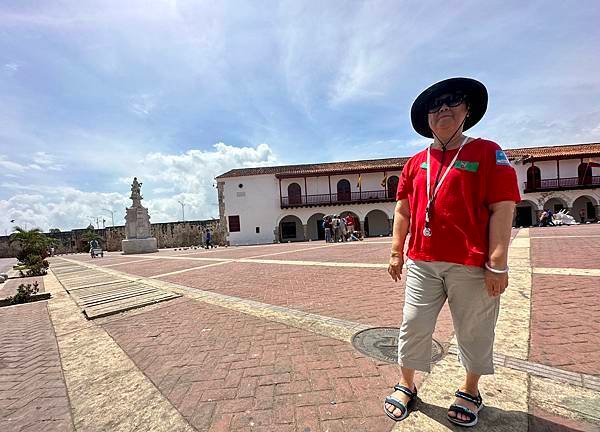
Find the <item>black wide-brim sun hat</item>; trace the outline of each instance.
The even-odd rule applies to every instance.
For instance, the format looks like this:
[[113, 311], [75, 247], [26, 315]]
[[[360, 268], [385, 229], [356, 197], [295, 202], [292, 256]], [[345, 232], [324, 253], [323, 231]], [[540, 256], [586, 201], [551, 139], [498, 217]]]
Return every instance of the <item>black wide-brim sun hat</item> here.
[[432, 99], [444, 94], [459, 91], [463, 92], [466, 96], [469, 109], [469, 114], [465, 121], [463, 131], [467, 130], [479, 122], [486, 112], [488, 100], [488, 95], [487, 90], [482, 83], [474, 79], [468, 78], [458, 77], [444, 80], [432, 85], [421, 93], [415, 100], [412, 105], [411, 112], [411, 119], [413, 127], [417, 133], [428, 138], [434, 138], [428, 122], [428, 107], [429, 103]]

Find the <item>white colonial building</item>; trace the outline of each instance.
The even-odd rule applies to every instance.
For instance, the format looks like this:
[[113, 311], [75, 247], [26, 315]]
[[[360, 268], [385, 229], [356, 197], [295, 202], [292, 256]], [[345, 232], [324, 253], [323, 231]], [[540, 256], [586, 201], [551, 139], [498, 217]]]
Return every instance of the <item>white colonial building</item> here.
[[[409, 158], [401, 158], [269, 167], [235, 169], [218, 176], [219, 207], [222, 226], [227, 227], [227, 237], [230, 245], [237, 245], [325, 239], [321, 223], [324, 216], [330, 214], [344, 215], [351, 213], [359, 223], [358, 228], [367, 236], [386, 236], [391, 233], [396, 191], [400, 172]], [[543, 209], [557, 210], [566, 209], [579, 221], [582, 216], [586, 222], [596, 222], [600, 212], [600, 143], [514, 149], [505, 151], [518, 176], [522, 199], [515, 214], [514, 226], [529, 226], [535, 224]]]

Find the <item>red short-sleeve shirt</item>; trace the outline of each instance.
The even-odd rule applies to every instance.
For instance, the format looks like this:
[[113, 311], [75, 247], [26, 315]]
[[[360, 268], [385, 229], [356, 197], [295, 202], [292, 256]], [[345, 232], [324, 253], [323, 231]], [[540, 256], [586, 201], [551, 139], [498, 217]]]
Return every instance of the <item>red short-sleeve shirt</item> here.
[[[408, 199], [410, 208], [410, 237], [408, 251], [408, 257], [414, 260], [439, 261], [475, 266], [483, 266], [488, 256], [489, 236], [489, 204], [502, 201], [513, 201], [518, 203], [520, 199], [516, 173], [499, 145], [489, 140], [478, 138], [464, 145], [457, 159], [438, 192], [430, 222], [431, 236], [427, 237], [422, 234], [425, 224], [425, 209], [427, 204], [426, 179], [427, 150], [421, 151], [409, 160], [402, 171], [399, 181], [397, 193], [397, 200]], [[431, 190], [440, 165], [442, 154], [441, 150], [431, 149]], [[454, 157], [458, 149], [447, 150], [440, 178]]]

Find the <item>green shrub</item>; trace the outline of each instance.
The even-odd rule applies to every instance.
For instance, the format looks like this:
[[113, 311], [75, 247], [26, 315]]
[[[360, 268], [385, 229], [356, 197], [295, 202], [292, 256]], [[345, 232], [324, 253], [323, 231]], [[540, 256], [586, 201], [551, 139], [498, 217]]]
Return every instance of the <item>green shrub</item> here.
[[10, 302], [10, 304], [19, 304], [26, 303], [30, 301], [32, 296], [38, 293], [39, 289], [39, 285], [37, 281], [32, 284], [20, 284], [15, 295], [7, 298]]
[[49, 268], [49, 264], [47, 260], [38, 255], [28, 255], [22, 261], [25, 267], [25, 268], [19, 270], [21, 277], [28, 276], [42, 276], [47, 274], [47, 269]]

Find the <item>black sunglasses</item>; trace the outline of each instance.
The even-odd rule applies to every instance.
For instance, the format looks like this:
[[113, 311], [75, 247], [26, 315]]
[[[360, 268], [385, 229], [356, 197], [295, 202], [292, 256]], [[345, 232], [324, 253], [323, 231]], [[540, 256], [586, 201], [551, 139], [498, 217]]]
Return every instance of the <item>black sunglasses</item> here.
[[449, 107], [454, 107], [458, 106], [466, 100], [466, 96], [461, 93], [455, 93], [444, 96], [435, 98], [428, 104], [428, 111], [430, 114], [437, 113], [441, 108], [444, 104]]

